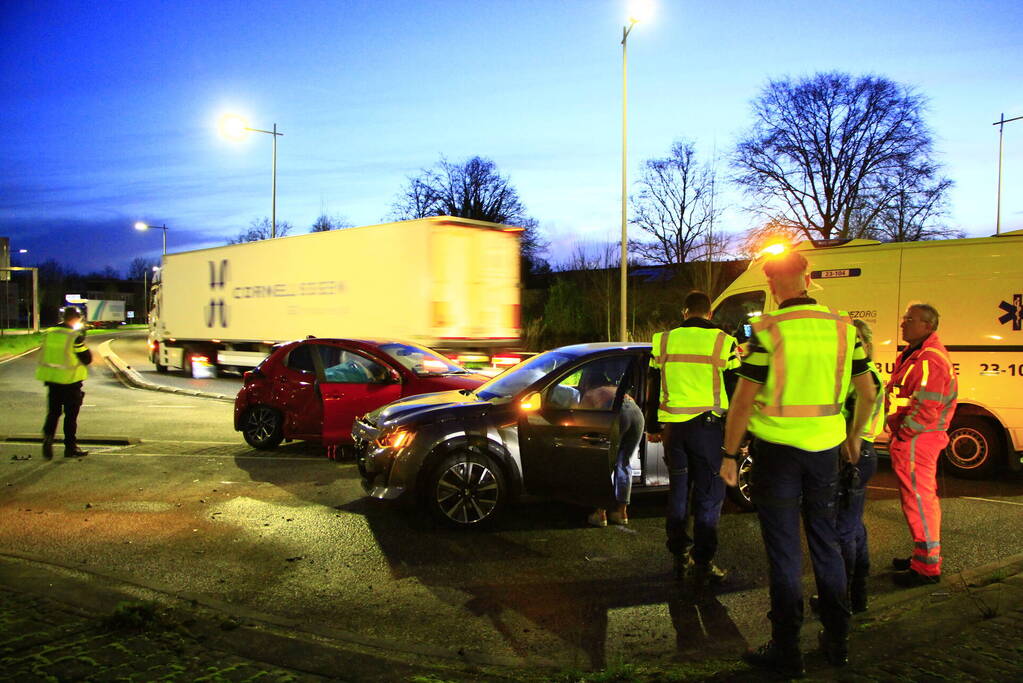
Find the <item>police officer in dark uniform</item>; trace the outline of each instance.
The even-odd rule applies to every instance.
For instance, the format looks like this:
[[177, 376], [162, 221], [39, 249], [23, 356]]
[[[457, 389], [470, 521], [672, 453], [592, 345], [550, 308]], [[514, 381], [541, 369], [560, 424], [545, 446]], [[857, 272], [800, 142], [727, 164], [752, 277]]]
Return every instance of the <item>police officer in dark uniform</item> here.
[[[802, 565], [799, 525], [802, 517], [819, 592], [820, 615], [824, 630], [818, 635], [821, 649], [829, 663], [838, 667], [847, 663], [847, 639], [850, 613], [845, 566], [839, 547], [835, 502], [840, 456], [855, 464], [860, 458], [860, 439], [873, 406], [874, 388], [865, 353], [848, 316], [805, 296], [810, 284], [806, 259], [797, 252], [788, 252], [767, 262], [763, 267], [779, 309], [751, 320], [753, 331], [727, 419], [721, 475], [728, 484], [737, 484], [737, 452], [748, 427], [754, 437], [750, 447], [755, 464], [752, 474], [752, 490], [769, 564], [772, 635], [770, 642], [743, 657], [749, 664], [791, 677], [805, 675], [798, 637], [803, 620]], [[857, 396], [852, 426], [848, 428], [841, 410], [852, 382]]]
[[92, 361], [91, 351], [85, 346], [81, 312], [72, 305], [62, 309], [62, 324], [45, 330], [38, 358], [36, 378], [46, 384], [48, 392], [48, 410], [43, 429], [42, 455], [46, 459], [53, 459], [53, 444], [58, 422], [63, 412], [64, 420], [64, 457], [82, 457], [89, 454], [77, 447], [77, 418], [84, 398], [83, 383], [88, 375], [87, 367]]

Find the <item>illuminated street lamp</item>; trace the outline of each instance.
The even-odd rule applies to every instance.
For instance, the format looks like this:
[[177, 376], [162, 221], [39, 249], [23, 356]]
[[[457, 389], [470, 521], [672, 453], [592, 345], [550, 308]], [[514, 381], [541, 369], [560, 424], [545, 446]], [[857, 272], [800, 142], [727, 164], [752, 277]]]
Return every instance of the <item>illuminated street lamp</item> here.
[[627, 39], [634, 25], [649, 16], [650, 4], [649, 0], [634, 0], [630, 4], [630, 9], [628, 17], [628, 25], [623, 27], [623, 36], [621, 43], [623, 50], [622, 91], [622, 188], [621, 211], [621, 253], [620, 276], [620, 341], [628, 342], [627, 313], [627, 204], [628, 199], [627, 182]]
[[272, 130], [267, 130], [249, 127], [247, 120], [239, 115], [229, 114], [221, 117], [219, 128], [222, 135], [228, 139], [237, 140], [242, 140], [247, 132], [254, 132], [272, 135], [272, 219], [271, 238], [276, 238], [276, 175], [277, 137], [284, 135], [277, 130], [277, 123], [273, 124]]
[[167, 251], [166, 244], [167, 225], [158, 226], [156, 225], [151, 225], [141, 221], [137, 221], [134, 226], [136, 230], [143, 231], [150, 229], [161, 229], [163, 232], [163, 255], [166, 255]]

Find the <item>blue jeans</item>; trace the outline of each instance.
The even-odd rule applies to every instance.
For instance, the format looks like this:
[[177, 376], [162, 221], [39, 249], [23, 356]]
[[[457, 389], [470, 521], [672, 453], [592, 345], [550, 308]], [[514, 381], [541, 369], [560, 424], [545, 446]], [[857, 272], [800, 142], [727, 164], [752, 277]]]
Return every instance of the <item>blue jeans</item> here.
[[845, 565], [851, 592], [861, 591], [860, 595], [865, 595], [866, 580], [869, 574], [870, 565], [867, 532], [863, 522], [863, 515], [865, 503], [865, 491], [868, 483], [877, 470], [877, 456], [872, 442], [862, 441], [861, 456], [856, 466], [844, 464], [843, 468], [855, 468], [856, 474], [854, 485], [848, 486], [844, 476], [838, 490], [838, 506], [836, 523], [841, 551]]
[[633, 473], [630, 462], [632, 456], [643, 437], [645, 424], [644, 416], [642, 411], [631, 397], [626, 396], [622, 405], [619, 424], [619, 441], [613, 471], [612, 483], [616, 501], [620, 504], [629, 504], [631, 495]]
[[[665, 423], [665, 455], [669, 469], [669, 496], [666, 516], [667, 550], [675, 555], [685, 554], [692, 546], [692, 557], [695, 562], [703, 564], [709, 563], [715, 555], [718, 543], [717, 528], [725, 492], [725, 484], [719, 475], [722, 458], [723, 427], [722, 418], [706, 413], [685, 422]], [[692, 493], [693, 539], [687, 533], [687, 512], [690, 488]]]
[[751, 445], [755, 465], [752, 471], [752, 498], [756, 505], [769, 565], [770, 605], [769, 617], [772, 623], [772, 640], [783, 649], [796, 648], [803, 619], [802, 564], [800, 537], [800, 516], [805, 530], [817, 587], [821, 621], [829, 638], [838, 640], [847, 637], [850, 613], [844, 560], [840, 551], [836, 521], [836, 498], [839, 458], [839, 446], [817, 453], [754, 439]]

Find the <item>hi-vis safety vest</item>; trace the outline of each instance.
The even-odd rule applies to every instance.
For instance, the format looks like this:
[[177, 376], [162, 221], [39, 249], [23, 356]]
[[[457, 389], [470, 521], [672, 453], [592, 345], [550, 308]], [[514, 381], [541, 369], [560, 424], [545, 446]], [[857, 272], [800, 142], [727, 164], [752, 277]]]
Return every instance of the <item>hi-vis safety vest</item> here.
[[841, 443], [846, 438], [846, 425], [842, 409], [850, 385], [852, 360], [856, 342], [855, 328], [845, 313], [816, 303], [789, 307], [752, 319], [752, 328], [768, 357], [767, 379], [758, 392], [749, 424], [750, 432], [763, 440], [812, 452], [830, 449]]
[[85, 380], [88, 375], [87, 367], [79, 361], [76, 353], [88, 350], [84, 343], [75, 343], [81, 332], [65, 327], [52, 327], [45, 331], [38, 359], [35, 378], [41, 381], [59, 384], [70, 384]]
[[898, 356], [887, 389], [887, 395], [890, 402], [890, 413], [888, 421], [893, 437], [907, 439], [916, 434], [947, 431], [957, 405], [957, 380], [954, 368], [947, 351], [938, 338], [936, 333], [932, 333], [919, 348], [907, 357]]
[[[868, 368], [875, 381], [876, 394], [869, 418], [864, 428], [860, 434], [861, 438], [872, 443], [884, 431], [886, 418], [885, 409], [885, 385], [873, 361], [868, 363]], [[847, 421], [852, 420], [855, 416], [843, 406], [843, 415]], [[850, 385], [848, 396], [856, 395], [854, 388]]]
[[731, 356], [736, 339], [720, 330], [693, 326], [676, 328], [666, 333], [657, 333], [653, 336], [651, 366], [660, 370], [660, 403], [658, 409], [658, 421], [663, 422], [684, 422], [709, 411], [719, 416], [728, 408], [728, 398], [723, 385], [722, 371], [739, 367], [738, 359]]

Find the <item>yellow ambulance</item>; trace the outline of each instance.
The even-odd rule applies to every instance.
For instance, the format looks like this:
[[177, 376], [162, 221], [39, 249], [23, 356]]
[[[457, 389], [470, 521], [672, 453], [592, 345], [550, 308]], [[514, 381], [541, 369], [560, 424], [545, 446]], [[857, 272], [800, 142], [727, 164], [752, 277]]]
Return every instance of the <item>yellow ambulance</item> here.
[[[937, 334], [949, 352], [958, 376], [958, 408], [949, 430], [950, 444], [943, 456], [950, 471], [968, 478], [984, 478], [1005, 464], [1015, 471], [1023, 468], [1019, 451], [1023, 451], [1023, 229], [993, 237], [922, 242], [882, 243], [870, 240], [852, 240], [825, 245], [803, 242], [792, 248], [806, 256], [813, 283], [809, 295], [825, 305], [847, 311], [851, 317], [865, 320], [873, 330], [875, 360], [885, 380], [891, 374], [897, 353], [906, 347], [899, 334], [901, 317], [910, 302], [928, 302], [941, 313]], [[763, 258], [758, 258], [714, 301], [714, 320], [743, 340], [749, 336], [748, 318], [776, 309], [763, 270]]]

